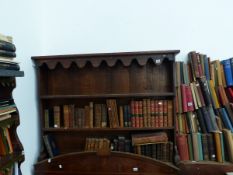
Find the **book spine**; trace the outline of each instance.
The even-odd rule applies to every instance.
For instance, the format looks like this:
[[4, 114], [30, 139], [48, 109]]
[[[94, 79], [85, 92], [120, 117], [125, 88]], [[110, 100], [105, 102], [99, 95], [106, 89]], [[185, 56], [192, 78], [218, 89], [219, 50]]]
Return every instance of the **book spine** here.
[[184, 84], [181, 85], [182, 100], [182, 104], [183, 112], [187, 112], [188, 111], [187, 104], [187, 98], [186, 89], [186, 85]]
[[205, 77], [202, 77], [200, 80], [201, 90], [202, 88], [203, 95], [205, 102], [205, 103], [207, 106], [212, 105], [210, 97], [210, 93], [208, 87], [207, 81], [206, 81]]
[[12, 43], [0, 40], [0, 50], [4, 50], [14, 52], [16, 51], [16, 48], [14, 44]]
[[187, 139], [187, 135], [183, 134], [178, 134], [177, 136], [176, 134], [177, 146], [180, 157], [180, 160], [189, 160], [189, 155], [188, 146]]
[[1, 50], [0, 48], [0, 56], [7, 57], [16, 57], [16, 56], [15, 52], [5, 50]]

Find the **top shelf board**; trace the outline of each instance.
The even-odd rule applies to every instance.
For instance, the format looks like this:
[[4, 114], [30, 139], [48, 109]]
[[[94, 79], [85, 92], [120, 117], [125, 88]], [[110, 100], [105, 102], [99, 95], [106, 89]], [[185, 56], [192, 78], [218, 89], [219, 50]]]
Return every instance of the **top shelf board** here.
[[85, 67], [89, 62], [93, 67], [98, 67], [100, 66], [102, 62], [106, 62], [109, 67], [114, 67], [119, 60], [125, 66], [129, 66], [135, 59], [138, 63], [138, 64], [142, 66], [146, 64], [148, 60], [152, 60], [155, 64], [159, 65], [160, 64], [166, 59], [170, 61], [174, 61], [175, 57], [175, 55], [179, 53], [181, 51], [177, 50], [170, 50], [168, 51], [153, 51], [131, 52], [109, 53], [84, 54], [63, 55], [43, 56], [38, 56], [32, 57], [32, 60], [34, 60], [37, 67], [38, 66], [39, 67], [45, 64], [47, 65], [49, 69], [55, 69], [58, 63], [59, 63], [65, 68], [69, 68], [73, 62], [74, 63], [80, 68], [81, 68]]

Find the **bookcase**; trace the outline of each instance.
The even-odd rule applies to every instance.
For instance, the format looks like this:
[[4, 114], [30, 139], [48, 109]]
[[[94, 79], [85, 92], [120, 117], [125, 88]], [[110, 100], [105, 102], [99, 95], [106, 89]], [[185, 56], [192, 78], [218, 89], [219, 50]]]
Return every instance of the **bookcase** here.
[[24, 160], [23, 146], [22, 145], [18, 137], [16, 130], [20, 123], [18, 111], [13, 99], [12, 94], [13, 89], [16, 87], [16, 82], [15, 77], [21, 77], [25, 76], [23, 71], [3, 69], [0, 69], [0, 174], [8, 175], [9, 174], [13, 173], [12, 170], [13, 172], [14, 163], [18, 162], [18, 167], [20, 167], [20, 165]]
[[153, 51], [93, 54], [38, 56], [32, 57], [35, 66], [37, 77], [39, 112], [39, 117], [41, 132], [41, 142], [42, 148], [38, 162], [34, 165], [35, 174], [39, 175], [46, 174], [149, 174], [156, 172], [159, 174], [176, 174], [178, 170], [172, 163], [174, 163], [175, 145], [175, 56], [180, 50], [170, 50], [168, 51]]

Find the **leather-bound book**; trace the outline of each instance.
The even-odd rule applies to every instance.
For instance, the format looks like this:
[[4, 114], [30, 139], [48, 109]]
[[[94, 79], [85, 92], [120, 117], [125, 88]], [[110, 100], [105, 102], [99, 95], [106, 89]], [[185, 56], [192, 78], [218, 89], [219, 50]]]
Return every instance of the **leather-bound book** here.
[[190, 159], [189, 156], [188, 144], [187, 139], [187, 135], [185, 134], [177, 134], [176, 137], [178, 151], [180, 156], [180, 160], [188, 160]]

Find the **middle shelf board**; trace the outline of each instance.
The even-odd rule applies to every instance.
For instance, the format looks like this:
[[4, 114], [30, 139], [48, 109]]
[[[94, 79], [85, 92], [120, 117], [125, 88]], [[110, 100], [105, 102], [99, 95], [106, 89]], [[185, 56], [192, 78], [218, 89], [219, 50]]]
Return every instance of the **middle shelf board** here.
[[43, 131], [46, 132], [52, 132], [50, 133], [55, 132], [113, 132], [120, 131], [124, 132], [125, 130], [125, 132], [132, 131], [151, 131], [168, 130], [172, 130], [175, 128], [173, 127], [161, 127], [155, 128], [151, 127], [139, 128], [135, 128], [129, 127], [131, 128], [43, 128]]
[[175, 93], [173, 92], [163, 92], [159, 93], [139, 93], [121, 94], [97, 94], [79, 95], [42, 95], [41, 94], [40, 99], [65, 99], [86, 98], [121, 98], [132, 97], [130, 98], [149, 97], [151, 98], [156, 97], [171, 97], [175, 96]]

